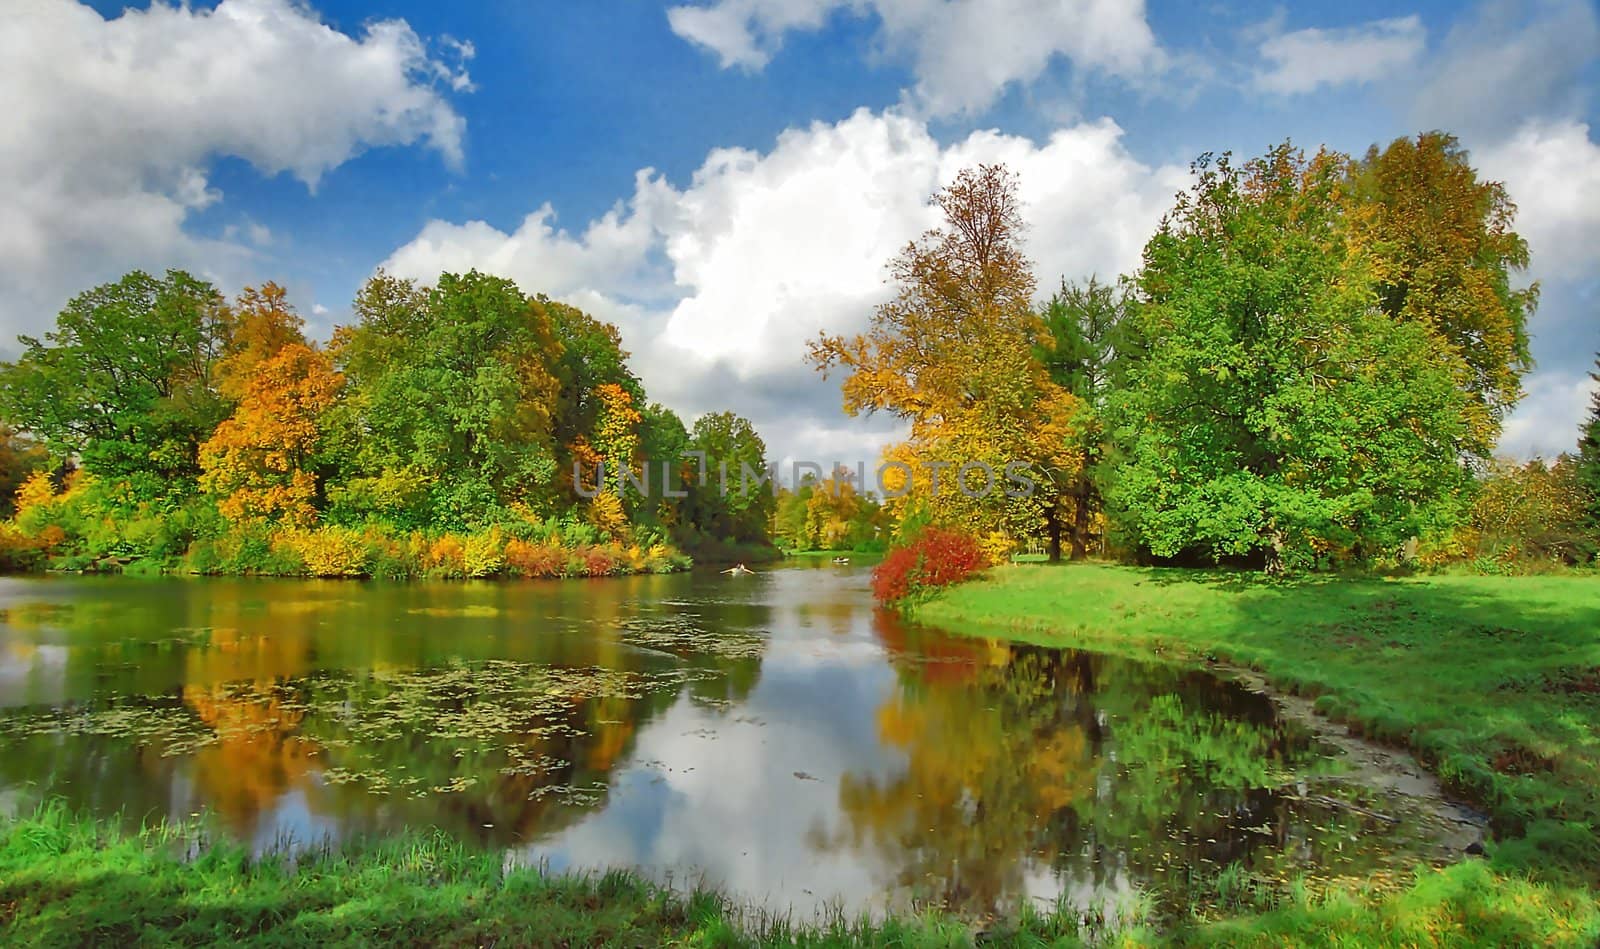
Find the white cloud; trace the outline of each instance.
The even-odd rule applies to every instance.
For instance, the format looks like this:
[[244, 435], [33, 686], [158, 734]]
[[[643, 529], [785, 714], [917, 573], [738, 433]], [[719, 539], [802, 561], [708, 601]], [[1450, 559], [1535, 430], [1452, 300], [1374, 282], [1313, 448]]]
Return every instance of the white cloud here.
[[1409, 93], [1411, 118], [1418, 127], [1448, 129], [1471, 141], [1491, 141], [1512, 132], [1532, 116], [1576, 114], [1590, 85], [1580, 81], [1581, 74], [1594, 62], [1600, 46], [1600, 19], [1591, 0], [1487, 0], [1449, 31], [1437, 56], [1427, 62], [1424, 81]]
[[[224, 0], [211, 10], [160, 4], [108, 19], [70, 0], [32, 0], [9, 6], [0, 40], [0, 88], [7, 89], [7, 107], [0, 111], [0, 178], [10, 183], [0, 201], [0, 324], [7, 333], [39, 331], [72, 293], [129, 269], [187, 265], [214, 275], [237, 268], [252, 251], [234, 240], [197, 238], [184, 230], [191, 213], [218, 203], [223, 195], [207, 180], [206, 167], [217, 156], [237, 156], [268, 176], [287, 171], [313, 189], [323, 175], [368, 147], [425, 143], [454, 165], [461, 160], [464, 122], [435, 86], [463, 87], [469, 47], [451, 46], [453, 66], [433, 57], [406, 22], [391, 20], [369, 22], [358, 39], [325, 26], [310, 9], [292, 0]], [[253, 224], [235, 232], [258, 245], [271, 237], [265, 229]]]
[[1372, 21], [1358, 26], [1336, 29], [1311, 28], [1270, 36], [1259, 45], [1260, 56], [1270, 65], [1254, 75], [1256, 87], [1272, 93], [1286, 95], [1311, 92], [1322, 86], [1369, 82], [1385, 77], [1415, 61], [1424, 49], [1426, 31], [1419, 16], [1410, 16]]
[[1600, 146], [1591, 139], [1589, 126], [1575, 121], [1530, 121], [1508, 139], [1474, 151], [1472, 156], [1480, 171], [1489, 178], [1502, 181], [1518, 209], [1515, 228], [1529, 241], [1534, 273], [1544, 279], [1592, 276], [1600, 265]]
[[1055, 57], [1065, 57], [1080, 67], [1135, 81], [1161, 69], [1167, 61], [1146, 20], [1141, 0], [798, 0], [716, 0], [706, 5], [673, 7], [667, 15], [675, 33], [717, 54], [723, 67], [762, 68], [780, 46], [786, 32], [818, 29], [838, 10], [878, 16], [878, 41], [890, 54], [909, 58], [916, 79], [908, 103], [935, 116], [982, 111], [1012, 83], [1026, 84], [1040, 76]]
[[516, 278], [526, 290], [548, 292], [618, 322], [650, 393], [689, 415], [727, 406], [749, 416], [765, 434], [773, 458], [871, 460], [896, 427], [887, 420], [846, 421], [840, 416], [837, 380], [822, 380], [802, 364], [806, 340], [820, 332], [851, 333], [863, 330], [875, 306], [888, 297], [885, 263], [907, 242], [937, 222], [927, 197], [966, 165], [1001, 160], [1018, 172], [1030, 227], [1027, 247], [1046, 292], [1060, 276], [1113, 275], [1136, 266], [1141, 247], [1188, 176], [1182, 167], [1146, 167], [1125, 151], [1119, 126], [1107, 119], [1061, 128], [1043, 143], [987, 131], [942, 147], [919, 119], [863, 110], [840, 122], [789, 130], [764, 154], [742, 149], [714, 149], [682, 191], [646, 171], [637, 175], [634, 196], [576, 235], [553, 228], [549, 208], [540, 208], [510, 234], [481, 223], [431, 222], [383, 265], [391, 271], [431, 281], [441, 270], [481, 269]]
[[1573, 449], [1594, 383], [1587, 376], [1593, 354], [1600, 348], [1600, 279], [1600, 151], [1587, 125], [1579, 122], [1530, 120], [1510, 137], [1473, 151], [1472, 159], [1483, 176], [1503, 182], [1518, 211], [1514, 227], [1529, 243], [1531, 261], [1528, 276], [1541, 282], [1540, 305], [1529, 325], [1537, 368], [1525, 381], [1526, 396], [1506, 424], [1501, 450], [1518, 457], [1551, 456]]
[[1542, 457], [1550, 460], [1563, 453], [1575, 451], [1580, 434], [1580, 426], [1600, 385], [1584, 372], [1546, 371], [1529, 377], [1526, 381], [1526, 395], [1513, 415], [1506, 421], [1499, 448], [1502, 453], [1518, 458]]

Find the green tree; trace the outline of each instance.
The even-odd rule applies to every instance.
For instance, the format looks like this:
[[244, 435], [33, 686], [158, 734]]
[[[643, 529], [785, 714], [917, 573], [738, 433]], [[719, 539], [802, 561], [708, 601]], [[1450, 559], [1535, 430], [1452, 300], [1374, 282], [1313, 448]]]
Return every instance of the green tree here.
[[1600, 353], [1596, 356], [1596, 371], [1589, 375], [1596, 384], [1596, 390], [1592, 397], [1588, 417], [1583, 426], [1578, 448], [1577, 463], [1578, 479], [1582, 488], [1588, 494], [1588, 526], [1592, 538], [1600, 547]]
[[1309, 160], [1286, 143], [1240, 169], [1226, 157], [1196, 163], [1197, 184], [1182, 196], [1145, 249], [1135, 327], [1148, 346], [1108, 405], [1124, 460], [1110, 498], [1140, 542], [1156, 556], [1258, 557], [1270, 566], [1376, 554], [1460, 515], [1467, 490], [1458, 451], [1467, 435], [1466, 394], [1427, 327], [1383, 313], [1363, 258], [1352, 252], [1340, 200], [1344, 160], [1324, 151]]
[[1049, 337], [1037, 351], [1053, 381], [1082, 402], [1069, 427], [1083, 461], [1064, 487], [1071, 518], [1064, 523], [1056, 506], [1046, 511], [1046, 530], [1050, 560], [1060, 560], [1063, 530], [1068, 534], [1072, 559], [1082, 559], [1097, 540], [1096, 522], [1103, 519], [1103, 482], [1111, 476], [1103, 417], [1107, 398], [1137, 356], [1139, 348], [1129, 316], [1132, 300], [1127, 286], [1101, 283], [1093, 276], [1083, 285], [1064, 281], [1041, 314]]
[[749, 421], [731, 412], [707, 413], [697, 419], [691, 434], [689, 450], [705, 453], [705, 483], [697, 476], [689, 486], [686, 504], [690, 523], [706, 536], [745, 542], [768, 541], [768, 530], [775, 504], [774, 484], [761, 482], [766, 476], [766, 445]]
[[548, 509], [552, 501], [557, 471], [551, 427], [559, 385], [554, 369], [561, 352], [545, 303], [525, 297], [513, 282], [473, 271], [464, 275], [446, 274], [428, 291], [384, 275], [374, 277], [356, 300], [357, 324], [336, 334], [334, 356], [355, 394], [344, 420], [343, 458], [356, 469], [345, 493], [383, 494], [387, 487], [426, 485], [426, 499], [408, 495], [425, 509], [408, 515], [439, 527], [475, 527], [499, 519], [513, 500]]
[[1461, 449], [1486, 460], [1496, 446], [1503, 417], [1521, 396], [1520, 379], [1531, 366], [1526, 325], [1537, 303], [1537, 285], [1518, 290], [1512, 277], [1530, 262], [1526, 242], [1512, 229], [1515, 208], [1501, 183], [1480, 180], [1454, 136], [1432, 131], [1414, 138], [1399, 138], [1380, 151], [1375, 145], [1363, 160], [1352, 165], [1348, 192], [1353, 243], [1370, 257], [1377, 302], [1390, 317], [1423, 325], [1438, 344], [1435, 352], [1451, 366], [1458, 384], [1474, 396], [1464, 406], [1468, 421]]
[[37, 438], [56, 456], [78, 455], [86, 469], [102, 476], [156, 478], [151, 490], [180, 493], [191, 489], [198, 468], [198, 446], [230, 409], [212, 386], [212, 369], [223, 354], [229, 326], [228, 306], [213, 286], [182, 271], [171, 270], [160, 279], [139, 270], [73, 297], [57, 318], [55, 329], [41, 338], [19, 337], [25, 351], [16, 362], [0, 366], [0, 415]]

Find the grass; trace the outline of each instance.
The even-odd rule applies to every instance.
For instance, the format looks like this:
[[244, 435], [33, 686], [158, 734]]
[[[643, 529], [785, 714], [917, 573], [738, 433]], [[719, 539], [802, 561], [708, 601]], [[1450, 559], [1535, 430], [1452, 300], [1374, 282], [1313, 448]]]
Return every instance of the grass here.
[[[1513, 941], [1594, 943], [1600, 932], [1595, 904], [1600, 872], [1600, 579], [1591, 574], [1530, 577], [1435, 576], [1406, 578], [1340, 577], [1277, 579], [1234, 573], [1092, 565], [1004, 567], [982, 582], [955, 587], [916, 609], [916, 618], [954, 631], [1194, 663], [1215, 660], [1255, 668], [1279, 689], [1315, 697], [1318, 709], [1365, 735], [1408, 747], [1453, 790], [1486, 810], [1497, 836], [1488, 860], [1425, 875], [1403, 897], [1381, 901], [1352, 898], [1341, 905], [1283, 907], [1219, 928], [1228, 943], [1312, 931], [1325, 924], [1394, 944], [1408, 941], [1394, 927], [1457, 907], [1460, 939], [1504, 944], [1489, 919], [1524, 918], [1532, 928]], [[1443, 934], [1422, 944], [1451, 944]]]
[[1028, 912], [1003, 928], [978, 933], [966, 922], [936, 912], [874, 921], [834, 915], [816, 921], [800, 921], [739, 907], [708, 889], [679, 894], [622, 871], [596, 875], [549, 875], [537, 867], [507, 866], [503, 854], [470, 849], [438, 832], [319, 850], [292, 860], [281, 854], [255, 858], [233, 843], [209, 843], [202, 823], [159, 824], [135, 833], [119, 830], [118, 822], [73, 816], [58, 801], [21, 818], [0, 822], [0, 944], [11, 946], [239, 945], [278, 946], [406, 945], [713, 946], [781, 945], [962, 946], [978, 940], [1035, 945], [1081, 946], [1080, 920], [1070, 911]]

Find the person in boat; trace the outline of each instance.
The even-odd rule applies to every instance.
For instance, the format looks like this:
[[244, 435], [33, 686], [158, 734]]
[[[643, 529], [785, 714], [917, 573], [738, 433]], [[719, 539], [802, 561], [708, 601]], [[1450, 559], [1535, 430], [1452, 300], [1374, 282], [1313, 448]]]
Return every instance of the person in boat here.
[[742, 562], [733, 567], [723, 570], [722, 573], [737, 576], [751, 574], [755, 572], [746, 567]]

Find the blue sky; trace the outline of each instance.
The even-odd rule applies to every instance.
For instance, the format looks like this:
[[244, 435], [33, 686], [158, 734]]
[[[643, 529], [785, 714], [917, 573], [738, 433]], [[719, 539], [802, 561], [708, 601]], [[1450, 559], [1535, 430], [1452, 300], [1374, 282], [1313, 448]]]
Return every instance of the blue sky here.
[[1257, 152], [1282, 139], [1352, 151], [1431, 127], [1457, 131], [1482, 170], [1506, 181], [1519, 205], [1545, 299], [1534, 325], [1537, 369], [1503, 447], [1517, 455], [1569, 447], [1590, 386], [1585, 372], [1600, 341], [1600, 160], [1594, 91], [1600, 79], [1600, 14], [1583, 0], [1459, 4], [1099, 4], [1075, 0], [687, 0], [684, 4], [233, 0], [187, 6], [38, 0], [12, 12], [0, 46], [0, 80], [23, 104], [0, 122], [0, 166], [18, 186], [0, 205], [0, 332], [39, 332], [69, 295], [133, 267], [181, 266], [207, 274], [227, 290], [270, 279], [284, 283], [319, 336], [344, 317], [357, 286], [379, 265], [426, 280], [445, 268], [494, 270], [619, 323], [652, 394], [688, 415], [725, 406], [752, 415], [778, 456], [870, 460], [894, 425], [840, 415], [836, 386], [799, 365], [807, 335], [859, 328], [884, 293], [881, 265], [900, 243], [930, 223], [922, 201], [963, 163], [1000, 158], [1022, 173], [1040, 282], [1127, 269], [1199, 151]]

